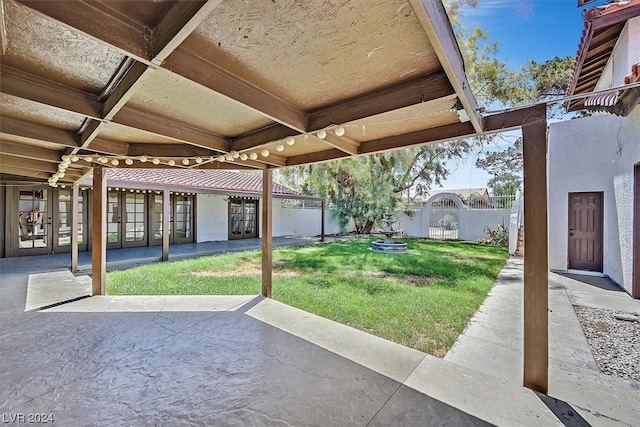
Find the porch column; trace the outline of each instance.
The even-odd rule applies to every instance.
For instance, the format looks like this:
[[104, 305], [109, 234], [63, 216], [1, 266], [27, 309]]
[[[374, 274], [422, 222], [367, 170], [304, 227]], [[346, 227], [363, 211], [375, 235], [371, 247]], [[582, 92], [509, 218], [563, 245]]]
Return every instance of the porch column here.
[[92, 295], [105, 295], [106, 265], [106, 209], [107, 193], [105, 173], [106, 175], [106, 169], [96, 165], [93, 169], [92, 218]]
[[262, 295], [268, 298], [272, 296], [272, 169], [264, 169], [263, 174], [262, 211]]
[[321, 237], [320, 241], [323, 242], [325, 241], [325, 200], [323, 199], [321, 203]]
[[77, 182], [72, 185], [72, 195], [71, 218], [71, 271], [76, 274], [78, 270], [78, 233], [79, 211], [79, 183]]
[[524, 386], [546, 394], [548, 390], [548, 240], [547, 213], [547, 174], [546, 170], [547, 136], [546, 105], [539, 105], [534, 108], [531, 115], [523, 120], [522, 131], [523, 137], [524, 211], [525, 248], [524, 256]]
[[169, 257], [170, 228], [170, 218], [171, 212], [170, 195], [170, 191], [167, 189], [163, 190], [162, 205], [162, 261], [168, 261]]

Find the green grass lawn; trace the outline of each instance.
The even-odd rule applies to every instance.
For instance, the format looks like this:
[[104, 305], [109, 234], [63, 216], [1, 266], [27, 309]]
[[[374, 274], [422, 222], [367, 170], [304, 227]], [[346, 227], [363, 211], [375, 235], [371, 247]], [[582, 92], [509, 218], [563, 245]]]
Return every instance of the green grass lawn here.
[[[387, 254], [370, 251], [371, 239], [363, 239], [273, 250], [273, 298], [284, 303], [442, 358], [484, 299], [508, 256], [506, 248], [498, 248], [463, 242], [444, 242], [407, 238], [409, 253]], [[107, 293], [111, 295], [248, 295], [261, 293], [261, 254], [256, 250], [174, 262], [153, 264], [107, 273]]]

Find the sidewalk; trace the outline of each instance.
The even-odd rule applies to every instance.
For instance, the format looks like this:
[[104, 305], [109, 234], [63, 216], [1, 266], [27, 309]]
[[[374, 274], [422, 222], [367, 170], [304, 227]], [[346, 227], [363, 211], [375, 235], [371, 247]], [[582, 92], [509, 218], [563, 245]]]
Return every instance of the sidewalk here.
[[[622, 310], [640, 313], [640, 301], [633, 299], [606, 279], [550, 273], [549, 280], [549, 396], [556, 399], [551, 401], [558, 416], [574, 423], [581, 418], [592, 425], [631, 426], [640, 425], [640, 383], [602, 374], [598, 369], [572, 305]], [[489, 295], [444, 359], [450, 362], [517, 384], [522, 384], [523, 354], [523, 277], [523, 260], [519, 258], [510, 258]]]

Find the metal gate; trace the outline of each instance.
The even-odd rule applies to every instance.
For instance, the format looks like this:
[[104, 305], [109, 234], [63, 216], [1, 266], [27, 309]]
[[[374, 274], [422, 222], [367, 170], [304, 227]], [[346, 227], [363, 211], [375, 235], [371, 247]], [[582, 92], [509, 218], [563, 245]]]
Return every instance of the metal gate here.
[[460, 217], [459, 208], [455, 201], [449, 197], [443, 196], [433, 201], [430, 206], [429, 211], [429, 238], [442, 240], [449, 239], [459, 239], [459, 219]]

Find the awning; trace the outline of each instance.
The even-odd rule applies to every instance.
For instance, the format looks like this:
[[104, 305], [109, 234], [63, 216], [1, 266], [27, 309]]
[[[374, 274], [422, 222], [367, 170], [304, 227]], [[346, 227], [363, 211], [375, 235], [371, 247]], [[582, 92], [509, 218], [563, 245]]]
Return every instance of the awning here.
[[590, 96], [585, 99], [585, 107], [613, 107], [618, 102], [620, 94], [621, 94], [619, 90], [614, 90]]

